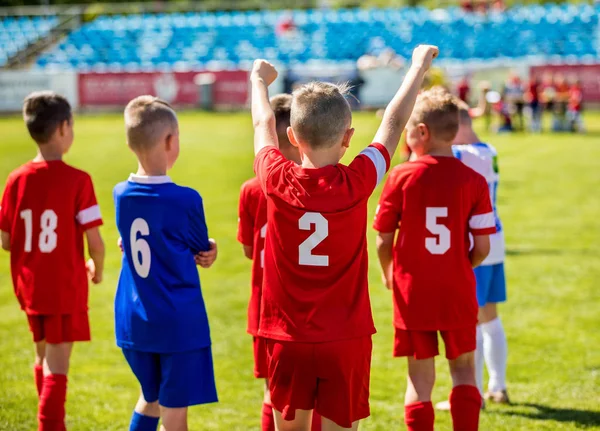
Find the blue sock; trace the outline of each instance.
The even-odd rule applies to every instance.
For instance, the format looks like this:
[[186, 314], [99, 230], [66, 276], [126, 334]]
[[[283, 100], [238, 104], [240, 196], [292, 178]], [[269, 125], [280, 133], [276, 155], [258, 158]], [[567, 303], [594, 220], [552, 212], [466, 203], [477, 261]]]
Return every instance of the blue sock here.
[[159, 417], [154, 417], [146, 416], [135, 411], [134, 410], [131, 420], [129, 431], [156, 431], [158, 426], [159, 421]]

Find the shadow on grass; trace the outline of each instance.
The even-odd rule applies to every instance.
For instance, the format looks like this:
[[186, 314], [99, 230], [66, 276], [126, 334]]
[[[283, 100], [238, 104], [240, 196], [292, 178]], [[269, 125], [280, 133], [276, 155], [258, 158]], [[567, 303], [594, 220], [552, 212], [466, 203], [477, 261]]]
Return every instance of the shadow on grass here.
[[575, 423], [584, 426], [600, 425], [600, 411], [582, 410], [567, 408], [558, 408], [546, 406], [538, 404], [530, 403], [514, 404], [513, 402], [512, 407], [523, 407], [527, 409], [522, 411], [516, 410], [488, 410], [488, 413], [500, 415], [521, 417], [534, 420], [547, 420], [551, 421]]
[[583, 255], [587, 256], [599, 254], [596, 250], [584, 249], [552, 249], [530, 248], [522, 248], [518, 249], [510, 248], [505, 251], [507, 256], [521, 257], [532, 256], [549, 256], [572, 255]]

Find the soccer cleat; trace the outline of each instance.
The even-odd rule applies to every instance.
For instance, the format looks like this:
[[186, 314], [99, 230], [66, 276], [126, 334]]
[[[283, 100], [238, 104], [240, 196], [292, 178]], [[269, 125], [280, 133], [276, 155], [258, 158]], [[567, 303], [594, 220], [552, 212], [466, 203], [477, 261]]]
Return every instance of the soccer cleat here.
[[[449, 400], [447, 400], [436, 403], [435, 408], [436, 410], [443, 411], [450, 411], [450, 404]], [[482, 399], [481, 407], [481, 411], [485, 409], [485, 400]]]
[[488, 401], [490, 401], [494, 403], [505, 404], [510, 404], [510, 401], [506, 389], [503, 390], [494, 392], [489, 391], [485, 393], [484, 399]]

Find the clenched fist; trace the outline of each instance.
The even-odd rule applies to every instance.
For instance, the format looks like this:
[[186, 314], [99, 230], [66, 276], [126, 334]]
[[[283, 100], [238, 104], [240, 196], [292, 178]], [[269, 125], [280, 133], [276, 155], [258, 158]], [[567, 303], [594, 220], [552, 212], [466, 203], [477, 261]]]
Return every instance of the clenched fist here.
[[278, 75], [277, 71], [273, 65], [267, 61], [262, 59], [258, 59], [254, 61], [253, 68], [251, 74], [251, 79], [254, 79], [258, 78], [263, 80], [267, 86], [274, 82]]
[[433, 59], [437, 57], [439, 53], [439, 50], [437, 46], [429, 45], [418, 45], [414, 50], [412, 56], [412, 62], [413, 66], [420, 67], [427, 71], [431, 66]]

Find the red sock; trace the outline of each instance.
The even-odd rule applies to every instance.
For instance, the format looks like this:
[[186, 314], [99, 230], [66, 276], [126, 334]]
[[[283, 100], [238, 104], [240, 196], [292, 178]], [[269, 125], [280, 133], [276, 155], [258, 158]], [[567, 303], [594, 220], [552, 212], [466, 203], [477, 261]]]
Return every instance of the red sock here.
[[35, 365], [34, 368], [34, 374], [35, 382], [37, 389], [38, 397], [40, 397], [42, 392], [43, 386], [44, 377], [43, 372], [43, 366], [39, 365]]
[[275, 431], [275, 424], [273, 412], [273, 409], [271, 405], [263, 402], [262, 415], [262, 431]]
[[431, 401], [427, 402], [418, 402], [405, 406], [405, 423], [407, 426], [408, 431], [434, 431], [434, 409]]
[[321, 431], [321, 416], [315, 411], [317, 410], [313, 410], [312, 422], [311, 427], [311, 431]]
[[64, 421], [65, 415], [65, 408], [67, 385], [67, 375], [52, 374], [44, 377], [43, 388], [40, 399], [38, 414], [39, 426], [38, 431], [61, 431], [65, 430], [65, 425]]
[[469, 385], [460, 385], [453, 388], [449, 399], [454, 431], [477, 431], [481, 406], [481, 396], [477, 387]]

